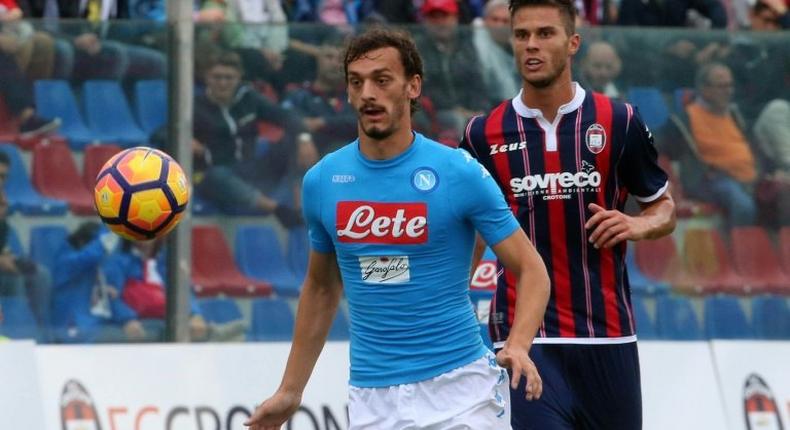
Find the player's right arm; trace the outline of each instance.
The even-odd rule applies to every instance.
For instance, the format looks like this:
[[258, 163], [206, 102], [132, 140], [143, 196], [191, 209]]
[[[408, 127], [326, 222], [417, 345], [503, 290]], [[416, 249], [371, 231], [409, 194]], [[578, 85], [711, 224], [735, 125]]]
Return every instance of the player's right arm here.
[[279, 430], [281, 425], [287, 421], [300, 405], [303, 392], [326, 340], [330, 327], [335, 316], [342, 293], [341, 277], [332, 240], [321, 219], [321, 199], [320, 174], [322, 163], [318, 162], [304, 177], [302, 191], [303, 212], [307, 225], [311, 248], [306, 276], [303, 285], [296, 317], [293, 341], [283, 377], [278, 390], [258, 407], [252, 416], [245, 424], [252, 430]]
[[308, 271], [299, 300], [292, 346], [282, 380], [278, 390], [258, 407], [252, 416], [245, 424], [252, 430], [277, 430], [288, 420], [301, 404], [302, 394], [326, 340], [329, 329], [335, 316], [342, 293], [342, 286], [335, 254], [312, 251], [309, 258]]

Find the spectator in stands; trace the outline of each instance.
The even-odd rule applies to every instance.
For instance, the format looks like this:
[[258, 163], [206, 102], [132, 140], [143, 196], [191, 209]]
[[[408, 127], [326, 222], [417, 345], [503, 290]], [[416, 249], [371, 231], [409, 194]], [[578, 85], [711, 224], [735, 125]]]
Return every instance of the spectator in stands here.
[[661, 140], [668, 155], [681, 161], [680, 177], [686, 192], [690, 197], [716, 204], [726, 212], [729, 226], [752, 225], [756, 220], [756, 207], [753, 187], [758, 177], [758, 165], [747, 135], [747, 128], [732, 100], [734, 81], [730, 69], [722, 63], [712, 63], [702, 67], [697, 75], [697, 98], [686, 106], [684, 112], [674, 116]]
[[459, 8], [455, 0], [426, 0], [420, 10], [425, 26], [424, 32], [415, 36], [415, 40], [424, 60], [425, 77], [424, 78], [423, 95], [429, 99], [436, 111], [437, 118], [441, 127], [455, 132], [457, 136], [461, 135], [468, 119], [490, 107], [490, 102], [483, 82], [482, 67], [471, 39], [468, 34], [459, 32]]
[[[2, 0], [0, 4], [0, 96], [19, 125], [19, 129], [23, 138], [30, 138], [56, 130], [60, 124], [60, 118], [43, 118], [37, 115], [32, 98], [32, 89], [29, 81], [30, 77], [39, 77], [46, 73], [47, 63], [41, 49], [47, 36], [34, 32], [29, 24], [18, 20], [23, 16], [21, 10], [14, 1]], [[50, 60], [54, 53], [50, 42]], [[31, 72], [31, 76], [24, 75], [26, 70]], [[51, 60], [49, 66], [51, 72]], [[37, 52], [37, 56], [32, 55]]]
[[766, 31], [785, 30], [790, 28], [790, 12], [784, 0], [757, 0], [750, 8], [749, 13], [750, 29], [756, 31]]
[[763, 205], [762, 210], [763, 218], [766, 223], [774, 225], [790, 225], [790, 104], [787, 100], [777, 99], [767, 104], [759, 116], [754, 126], [754, 133], [756, 142], [764, 155], [766, 176], [764, 183], [758, 193], [758, 197]]
[[50, 321], [51, 282], [50, 274], [47, 268], [21, 255], [15, 254], [10, 247], [10, 226], [7, 219], [8, 211], [8, 202], [4, 189], [4, 184], [10, 165], [8, 157], [5, 153], [0, 152], [0, 295], [21, 296], [26, 296], [37, 321], [41, 327], [46, 327]]
[[648, 26], [671, 27], [684, 27], [688, 25], [687, 15], [690, 10], [694, 10], [709, 20], [713, 28], [725, 28], [727, 24], [727, 14], [722, 2], [718, 0], [673, 0], [659, 1], [621, 0], [617, 24], [624, 26]]
[[310, 124], [310, 131], [319, 147], [320, 153], [325, 153], [339, 145], [355, 139], [357, 132], [357, 115], [346, 96], [341, 51], [337, 43], [328, 39], [316, 52], [317, 76], [313, 82], [305, 82], [301, 86], [286, 93], [283, 99], [282, 107], [296, 112], [303, 117], [314, 119]]
[[622, 99], [624, 95], [616, 81], [620, 75], [622, 68], [622, 62], [615, 48], [609, 43], [605, 41], [597, 41], [590, 44], [587, 48], [586, 54], [581, 63], [581, 83], [584, 88], [588, 88], [594, 91], [602, 93], [611, 98]]
[[[225, 209], [255, 209], [274, 214], [284, 226], [292, 227], [301, 223], [300, 213], [279, 202], [262, 191], [271, 193], [279, 186], [293, 164], [300, 145], [313, 145], [312, 140], [308, 137], [297, 142], [295, 138], [306, 130], [317, 128], [317, 119], [305, 119], [276, 105], [241, 82], [243, 71], [238, 54], [227, 52], [219, 55], [213, 59], [205, 74], [206, 92], [194, 98], [193, 151], [197, 175], [195, 179], [197, 192]], [[259, 121], [267, 121], [285, 129], [285, 138], [280, 142], [271, 144], [268, 151], [262, 157], [256, 157]]]
[[115, 249], [120, 238], [95, 222], [83, 222], [69, 236], [67, 242], [61, 245], [55, 262], [54, 281], [52, 304], [52, 323], [56, 341], [69, 343], [90, 342], [138, 341], [159, 339], [162, 335], [151, 328], [147, 329], [132, 310], [120, 299], [118, 290], [108, 285], [103, 272], [100, 268], [107, 258]]
[[477, 55], [481, 66], [487, 94], [493, 101], [500, 101], [514, 97], [520, 89], [520, 80], [513, 66], [515, 61], [510, 41], [510, 14], [507, 0], [490, 0], [484, 7], [482, 19], [476, 19], [475, 24], [473, 40]]
[[[135, 314], [137, 319], [150, 319], [159, 323], [160, 330], [164, 330], [164, 318], [166, 313], [165, 252], [161, 252], [164, 242], [160, 239], [146, 241], [133, 241], [123, 240], [119, 249], [108, 257], [101, 266], [106, 278], [107, 284], [119, 292], [119, 295], [124, 302]], [[195, 297], [191, 294], [190, 301], [190, 316], [189, 320], [190, 338], [194, 341], [205, 341], [208, 336], [208, 327], [201, 313]]]

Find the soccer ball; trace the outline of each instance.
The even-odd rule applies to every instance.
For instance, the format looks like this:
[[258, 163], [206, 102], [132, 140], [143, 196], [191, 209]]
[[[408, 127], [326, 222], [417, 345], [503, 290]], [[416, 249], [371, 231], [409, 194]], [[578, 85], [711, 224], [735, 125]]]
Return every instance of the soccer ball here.
[[116, 154], [105, 163], [97, 177], [94, 193], [95, 206], [99, 215], [108, 228], [126, 239], [135, 240], [148, 240], [163, 236], [173, 229], [183, 216], [190, 197], [190, 188], [186, 177], [180, 165], [170, 156], [159, 150], [146, 147], [134, 147]]

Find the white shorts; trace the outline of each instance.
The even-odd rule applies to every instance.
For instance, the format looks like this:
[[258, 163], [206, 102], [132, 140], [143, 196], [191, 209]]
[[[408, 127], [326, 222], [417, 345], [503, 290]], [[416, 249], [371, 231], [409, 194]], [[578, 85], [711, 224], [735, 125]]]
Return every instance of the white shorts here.
[[497, 364], [493, 353], [488, 353], [476, 361], [428, 380], [413, 383], [380, 388], [363, 388], [351, 386], [349, 392], [349, 406], [350, 430], [485, 430], [510, 429], [509, 377], [506, 371]]

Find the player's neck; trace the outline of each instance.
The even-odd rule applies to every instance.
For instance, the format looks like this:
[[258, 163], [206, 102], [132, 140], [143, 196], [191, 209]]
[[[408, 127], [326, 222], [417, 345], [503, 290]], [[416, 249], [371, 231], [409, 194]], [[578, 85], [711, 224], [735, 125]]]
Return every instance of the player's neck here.
[[411, 124], [409, 123], [402, 126], [393, 134], [383, 139], [375, 139], [367, 135], [360, 129], [359, 134], [360, 150], [365, 157], [371, 160], [386, 160], [394, 158], [406, 151], [411, 145], [414, 139], [414, 135], [411, 128]]
[[539, 109], [543, 115], [549, 122], [553, 122], [558, 113], [559, 108], [563, 105], [571, 102], [575, 94], [575, 87], [568, 72], [567, 76], [564, 74], [557, 79], [549, 86], [541, 88], [535, 87], [525, 82], [523, 83], [522, 102], [528, 107], [534, 109]]

